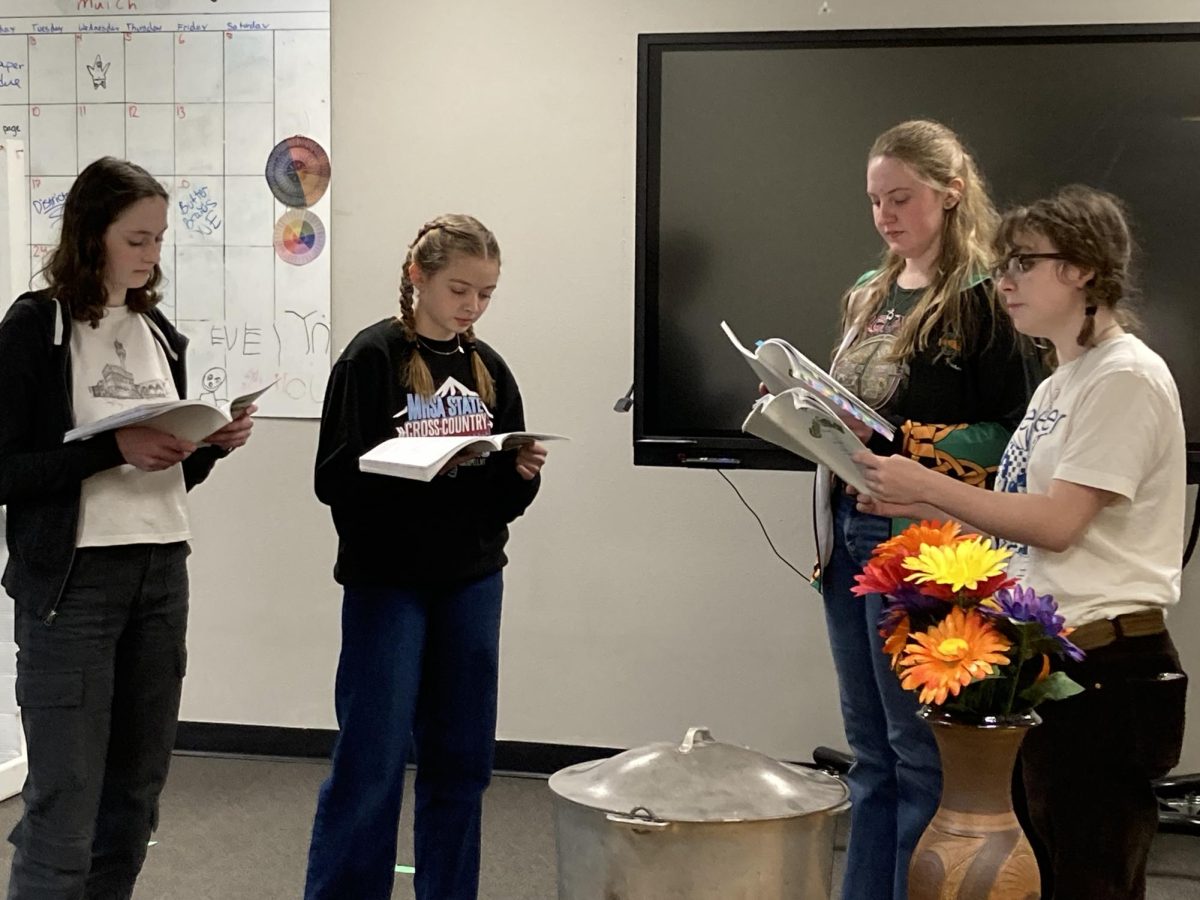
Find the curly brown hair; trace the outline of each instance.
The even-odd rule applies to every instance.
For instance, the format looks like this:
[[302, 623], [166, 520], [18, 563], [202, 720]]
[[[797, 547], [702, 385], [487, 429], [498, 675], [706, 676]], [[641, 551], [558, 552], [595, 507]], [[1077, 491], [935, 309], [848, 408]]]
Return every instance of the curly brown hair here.
[[1093, 275], [1084, 286], [1088, 314], [1077, 338], [1079, 346], [1089, 346], [1094, 334], [1094, 312], [1101, 307], [1109, 309], [1122, 327], [1134, 331], [1140, 324], [1130, 305], [1136, 296], [1132, 267], [1136, 249], [1122, 201], [1113, 194], [1081, 184], [1065, 186], [1050, 196], [1011, 210], [1004, 215], [995, 238], [993, 249], [997, 259], [1006, 260], [1018, 251], [1017, 242], [1022, 234], [1034, 233], [1046, 237], [1065, 258], [1064, 262], [1092, 271]]
[[[53, 296], [66, 305], [74, 319], [96, 326], [102, 317], [107, 298], [104, 276], [106, 266], [105, 235], [110, 225], [132, 204], [149, 197], [169, 198], [164, 186], [143, 168], [131, 162], [110, 157], [102, 157], [88, 165], [77, 177], [67, 195], [62, 219], [60, 240], [41, 271]], [[157, 263], [144, 286], [126, 291], [126, 305], [134, 312], [146, 312], [157, 304], [160, 298], [156, 288], [163, 275]]]

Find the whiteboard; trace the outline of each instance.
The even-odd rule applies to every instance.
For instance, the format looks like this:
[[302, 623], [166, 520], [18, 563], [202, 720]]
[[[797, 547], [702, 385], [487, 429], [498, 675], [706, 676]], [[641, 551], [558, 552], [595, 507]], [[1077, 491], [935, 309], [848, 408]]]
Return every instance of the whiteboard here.
[[25, 290], [30, 278], [29, 234], [26, 210], [28, 206], [28, 185], [23, 141], [0, 138], [0, 317], [4, 314], [14, 298]]
[[0, 23], [0, 140], [23, 141], [27, 168], [27, 252], [33, 281], [56, 243], [66, 194], [79, 171], [101, 155], [124, 157], [146, 168], [164, 184], [171, 199], [171, 219], [163, 251], [162, 309], [189, 338], [189, 395], [223, 401], [278, 377], [278, 385], [259, 400], [260, 416], [318, 418], [330, 364], [331, 149], [328, 0], [5, 0]]

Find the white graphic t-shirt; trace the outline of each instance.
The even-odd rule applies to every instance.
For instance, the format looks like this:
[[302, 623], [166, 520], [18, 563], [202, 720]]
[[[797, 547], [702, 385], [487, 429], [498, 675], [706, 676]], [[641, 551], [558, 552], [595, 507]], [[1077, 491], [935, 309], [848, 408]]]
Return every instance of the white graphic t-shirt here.
[[1105, 341], [1057, 369], [1036, 391], [1000, 462], [996, 491], [1046, 493], [1055, 479], [1109, 491], [1119, 496], [1096, 515], [1076, 545], [1061, 553], [1010, 543], [1015, 555], [1009, 571], [1039, 593], [1054, 595], [1069, 626], [1155, 607], [1166, 607], [1178, 601], [1185, 511], [1186, 444], [1178, 391], [1165, 362], [1134, 335], [1122, 335]]
[[[75, 427], [81, 426], [149, 401], [178, 398], [164, 350], [142, 316], [124, 306], [106, 308], [105, 315], [94, 330], [87, 322], [73, 322], [70, 341]], [[167, 543], [190, 539], [186, 492], [181, 465], [158, 472], [146, 472], [127, 464], [102, 471], [83, 481], [77, 546], [110, 546], [137, 543]]]

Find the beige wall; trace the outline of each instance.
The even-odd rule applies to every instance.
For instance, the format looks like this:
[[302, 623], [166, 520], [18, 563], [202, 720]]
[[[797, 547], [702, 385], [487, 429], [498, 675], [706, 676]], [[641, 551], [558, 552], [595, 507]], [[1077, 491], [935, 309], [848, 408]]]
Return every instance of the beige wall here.
[[[817, 594], [774, 559], [750, 516], [715, 473], [633, 468], [629, 418], [610, 411], [632, 372], [636, 36], [640, 32], [1187, 20], [1197, 4], [1180, 2], [876, 2], [752, 0], [478, 0], [453, 3], [338, 0], [333, 15], [334, 345], [393, 310], [400, 251], [421, 221], [442, 211], [471, 211], [496, 230], [505, 252], [504, 279], [480, 332], [506, 355], [522, 384], [531, 427], [570, 433], [576, 441], [553, 448], [541, 497], [514, 530], [504, 626], [500, 735], [505, 739], [624, 746], [681, 735], [689, 724], [709, 724], [717, 736], [790, 758], [806, 758], [817, 743], [842, 744], [835, 686]], [[260, 421], [252, 449], [238, 452], [196, 496], [191, 665], [182, 713], [186, 719], [312, 727], [332, 727], [332, 681], [338, 647], [338, 591], [330, 576], [335, 540], [326, 512], [311, 495], [315, 422]], [[809, 475], [745, 472], [734, 476], [789, 557], [803, 570], [810, 562]], [[1200, 582], [1194, 570], [1185, 581], [1185, 603], [1171, 622], [1193, 673], [1200, 673]], [[1184, 769], [1200, 770], [1200, 729], [1192, 729]], [[1200, 720], [1200, 691], [1192, 691], [1194, 719]]]

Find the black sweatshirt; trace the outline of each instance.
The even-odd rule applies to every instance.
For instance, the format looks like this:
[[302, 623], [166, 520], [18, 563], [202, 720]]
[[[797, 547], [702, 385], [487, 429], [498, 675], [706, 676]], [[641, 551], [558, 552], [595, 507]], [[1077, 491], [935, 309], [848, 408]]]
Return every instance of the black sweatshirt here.
[[[65, 307], [42, 291], [20, 296], [0, 323], [0, 503], [7, 506], [7, 539], [10, 555], [2, 585], [17, 602], [30, 607], [43, 619], [52, 613], [68, 576], [75, 552], [82, 481], [99, 472], [125, 463], [112, 431], [85, 440], [63, 444], [64, 433], [75, 426], [72, 404], [71, 328], [89, 326], [71, 319]], [[156, 308], [145, 314], [157, 339], [163, 344], [178, 395], [186, 398], [185, 352], [187, 341]], [[198, 449], [181, 464], [187, 490], [204, 480], [224, 451], [212, 446]]]
[[[1022, 417], [1034, 388], [1044, 375], [1033, 347], [1016, 333], [1003, 312], [998, 321], [983, 282], [970, 289], [975, 311], [975, 338], [960, 352], [947, 354], [943, 335], [934, 335], [928, 347], [908, 359], [908, 375], [899, 391], [879, 411], [897, 427], [896, 437], [890, 442], [875, 433], [867, 446], [879, 455], [889, 455], [902, 450], [903, 435], [899, 427], [909, 423], [952, 425], [996, 422], [1011, 434]], [[888, 330], [896, 329], [922, 291], [895, 290], [875, 320], [889, 320]], [[877, 324], [868, 327], [870, 333], [881, 329]]]
[[996, 322], [983, 285], [977, 285], [972, 291], [977, 303], [977, 337], [960, 356], [947, 358], [936, 344], [914, 355], [909, 361], [909, 376], [905, 391], [886, 412], [894, 422], [951, 423], [998, 422], [1011, 432], [1021, 420], [1033, 390], [1041, 376], [1031, 351], [1011, 326], [1003, 312]]
[[422, 356], [433, 374], [435, 397], [426, 401], [410, 395], [403, 378], [414, 345], [406, 340], [399, 322], [391, 317], [364, 329], [354, 338], [333, 367], [325, 396], [315, 470], [316, 497], [330, 506], [339, 538], [335, 580], [346, 586], [436, 586], [477, 579], [496, 572], [506, 564], [507, 525], [525, 511], [538, 491], [541, 476], [526, 482], [515, 469], [515, 451], [499, 452], [426, 482], [359, 472], [358, 459], [363, 453], [406, 430], [413, 434], [500, 433], [525, 429], [522, 401], [513, 375], [499, 355], [482, 340], [474, 345], [495, 383], [496, 402], [490, 411], [479, 400], [469, 352], [457, 352], [458, 341], [437, 342], [422, 338]]

